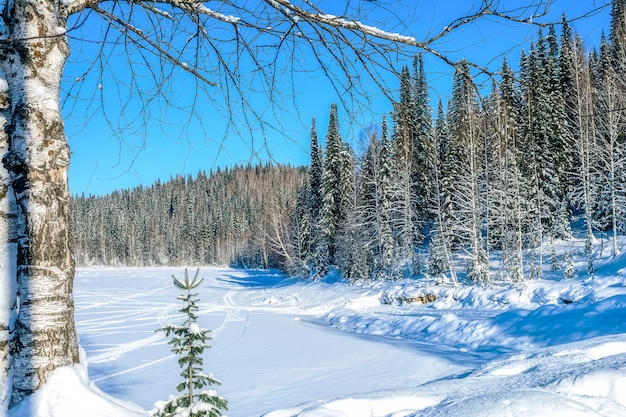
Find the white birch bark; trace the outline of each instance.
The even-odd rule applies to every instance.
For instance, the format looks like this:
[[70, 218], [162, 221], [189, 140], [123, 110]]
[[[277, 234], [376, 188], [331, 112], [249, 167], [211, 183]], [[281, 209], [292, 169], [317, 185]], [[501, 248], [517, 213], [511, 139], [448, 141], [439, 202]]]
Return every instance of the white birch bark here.
[[[10, 186], [9, 172], [0, 165], [0, 296], [0, 414], [7, 409], [11, 385], [8, 379], [10, 372], [10, 358], [9, 354], [11, 331], [15, 317], [16, 293], [15, 242], [15, 205], [13, 192]], [[0, 80], [0, 120], [0, 155], [4, 155], [8, 148], [8, 137], [5, 132], [4, 128], [9, 118], [10, 102], [4, 80]]]
[[17, 208], [17, 271], [18, 311], [11, 351], [13, 380], [10, 406], [15, 405], [42, 385], [53, 370], [58, 367], [75, 363], [79, 361], [77, 338], [74, 326], [72, 293], [74, 265], [69, 246], [69, 193], [67, 179], [69, 151], [60, 110], [60, 80], [69, 51], [64, 32], [67, 24], [60, 3], [43, 0], [17, 0], [5, 12], [11, 14], [5, 20], [10, 41], [3, 45], [0, 61], [8, 82], [11, 104], [8, 130], [8, 152], [3, 159], [5, 168], [10, 172], [10, 180], [16, 196]]

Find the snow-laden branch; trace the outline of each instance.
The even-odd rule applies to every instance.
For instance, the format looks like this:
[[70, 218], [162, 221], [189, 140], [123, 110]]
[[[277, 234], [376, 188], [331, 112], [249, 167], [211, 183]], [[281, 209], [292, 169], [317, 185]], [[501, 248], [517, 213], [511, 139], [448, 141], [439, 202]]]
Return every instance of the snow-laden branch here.
[[[449, 58], [445, 52], [439, 50], [434, 44], [462, 27], [485, 18], [490, 18], [522, 24], [545, 26], [553, 22], [542, 22], [541, 18], [547, 16], [548, 9], [553, 0], [536, 0], [517, 8], [505, 9], [498, 0], [483, 0], [471, 13], [448, 22], [434, 33], [421, 40], [410, 34], [396, 33], [358, 20], [326, 13], [311, 0], [302, 0], [302, 4], [298, 5], [289, 0], [262, 0], [266, 5], [295, 26], [305, 22], [318, 28], [321, 32], [340, 37], [339, 31], [348, 31], [362, 38], [365, 43], [372, 45], [377, 41], [383, 41], [397, 46], [403, 45], [415, 48], [435, 56], [449, 65], [454, 66], [459, 63]], [[129, 1], [152, 11], [161, 16], [174, 20], [167, 11], [158, 8], [154, 5], [166, 5], [190, 15], [205, 16], [217, 21], [233, 25], [237, 31], [237, 26], [252, 28], [262, 32], [271, 32], [280, 37], [280, 33], [273, 33], [273, 28], [261, 25], [255, 20], [223, 13], [210, 8], [203, 2], [196, 0], [158, 0], [153, 2]], [[68, 15], [88, 8], [95, 9], [104, 0], [64, 0]], [[603, 5], [575, 19], [594, 14], [607, 5]], [[483, 67], [470, 61], [470, 65], [482, 72], [489, 72]], [[245, 6], [237, 6], [230, 4], [236, 9], [249, 14]]]
[[292, 13], [300, 19], [305, 19], [310, 22], [316, 22], [339, 28], [355, 31], [377, 38], [421, 48], [425, 46], [422, 42], [418, 42], [415, 37], [403, 35], [386, 31], [374, 26], [367, 25], [359, 21], [347, 19], [330, 14], [320, 13], [318, 8], [314, 14], [294, 5], [289, 0], [265, 0], [269, 5], [282, 12]]

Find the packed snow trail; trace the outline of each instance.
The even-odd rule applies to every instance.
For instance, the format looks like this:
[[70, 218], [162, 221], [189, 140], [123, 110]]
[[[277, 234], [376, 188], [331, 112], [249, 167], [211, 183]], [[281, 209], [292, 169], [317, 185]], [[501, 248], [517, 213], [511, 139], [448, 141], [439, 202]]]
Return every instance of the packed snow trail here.
[[[319, 317], [333, 308], [351, 303], [360, 290], [342, 285], [309, 284], [286, 279], [278, 274], [217, 268], [202, 268], [200, 274], [206, 279], [200, 288], [200, 325], [213, 330], [212, 346], [205, 358], [205, 370], [213, 373], [223, 383], [215, 390], [229, 401], [229, 417], [253, 417], [269, 411], [346, 395], [362, 395], [381, 390], [392, 390], [415, 386], [460, 371], [462, 367], [445, 359], [445, 354], [428, 352], [424, 345], [366, 335], [354, 335], [316, 324]], [[76, 320], [81, 344], [86, 351], [91, 379], [104, 391], [119, 398], [132, 401], [149, 410], [155, 401], [166, 399], [175, 392], [180, 370], [163, 334], [155, 334], [155, 330], [169, 323], [178, 323], [181, 319], [177, 312], [180, 307], [176, 298], [179, 291], [171, 283], [171, 275], [181, 276], [183, 268], [115, 269], [78, 269], [75, 284]], [[367, 289], [362, 289], [365, 300]]]

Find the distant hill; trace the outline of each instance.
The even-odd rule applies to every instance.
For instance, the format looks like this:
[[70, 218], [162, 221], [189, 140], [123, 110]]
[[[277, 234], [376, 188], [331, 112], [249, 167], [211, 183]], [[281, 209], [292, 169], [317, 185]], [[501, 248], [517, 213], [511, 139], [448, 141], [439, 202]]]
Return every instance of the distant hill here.
[[218, 265], [244, 265], [248, 267], [275, 267], [280, 265], [282, 255], [275, 248], [276, 234], [285, 231], [294, 209], [299, 190], [306, 178], [306, 169], [271, 165], [249, 165], [214, 171], [208, 174], [201, 172], [194, 178], [178, 176], [165, 183], [158, 182], [151, 186], [120, 191], [104, 196], [75, 197], [72, 202], [72, 235], [74, 256], [78, 266], [111, 265], [140, 266], [209, 264]]

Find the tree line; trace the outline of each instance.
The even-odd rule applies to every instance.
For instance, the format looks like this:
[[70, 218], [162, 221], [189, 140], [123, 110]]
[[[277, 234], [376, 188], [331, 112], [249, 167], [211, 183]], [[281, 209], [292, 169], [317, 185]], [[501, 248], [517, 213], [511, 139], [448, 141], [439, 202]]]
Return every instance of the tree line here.
[[157, 182], [151, 186], [119, 191], [105, 196], [79, 196], [72, 200], [72, 217], [71, 221], [74, 256], [78, 265], [117, 265], [140, 266], [211, 264], [267, 268], [280, 266], [283, 262], [283, 251], [278, 250], [283, 226], [294, 208], [297, 195], [305, 176], [304, 168], [269, 165], [251, 165], [220, 169], [210, 174], [201, 171], [195, 176], [178, 176], [165, 183]]
[[[505, 59], [488, 95], [482, 97], [466, 61], [455, 66], [452, 95], [446, 107], [440, 99], [434, 116], [429, 104], [428, 89], [421, 56], [416, 56], [412, 68], [402, 68], [399, 98], [394, 104], [391, 130], [383, 117], [380, 131], [371, 133], [368, 149], [359, 158], [339, 135], [337, 106], [331, 106], [325, 151], [319, 147], [314, 119], [311, 132], [311, 163], [306, 191], [297, 206], [298, 228], [292, 235], [298, 263], [290, 266], [301, 274], [314, 277], [324, 276], [330, 267], [337, 267], [348, 280], [412, 276], [423, 273], [446, 277], [457, 283], [460, 262], [464, 263], [462, 270], [471, 281], [484, 285], [496, 280], [512, 282], [541, 276], [545, 268], [564, 268], [566, 276], [573, 274], [571, 252], [559, 259], [550, 245], [556, 240], [571, 238], [574, 219], [583, 219], [588, 273], [594, 272], [592, 251], [596, 232], [609, 234], [611, 254], [617, 255], [617, 236], [626, 230], [626, 71], [624, 2], [614, 2], [610, 38], [602, 37], [599, 49], [588, 51], [563, 16], [559, 35], [553, 25], [540, 30], [535, 42], [519, 58], [519, 72], [515, 73]], [[489, 260], [494, 252], [503, 263], [497, 270], [490, 270]]]
[[[100, 197], [76, 198], [73, 203], [74, 251], [79, 264], [110, 264], [143, 265], [210, 263], [282, 268], [294, 275], [320, 278], [336, 267], [346, 279], [391, 279], [425, 273], [457, 282], [459, 273], [482, 285], [498, 280], [513, 282], [541, 276], [545, 267], [564, 269], [571, 276], [571, 252], [559, 259], [550, 248], [553, 241], [572, 237], [572, 220], [583, 219], [589, 274], [594, 272], [592, 252], [595, 232], [608, 233], [612, 255], [618, 254], [617, 237], [626, 227], [626, 34], [624, 2], [614, 2], [609, 39], [602, 37], [599, 48], [588, 52], [564, 16], [558, 35], [555, 26], [540, 29], [535, 42], [519, 57], [519, 71], [514, 72], [505, 58], [486, 96], [474, 81], [469, 63], [462, 61], [455, 68], [451, 98], [445, 105], [441, 99], [433, 112], [422, 56], [417, 54], [411, 67], [401, 69], [399, 96], [390, 115], [391, 123], [384, 116], [378, 129], [370, 130], [368, 147], [360, 156], [340, 135], [338, 108], [332, 104], [323, 150], [319, 143], [316, 122], [312, 121], [310, 136], [311, 162], [307, 169], [274, 166], [239, 167], [193, 178], [176, 177], [171, 182]], [[496, 253], [503, 267], [490, 271], [489, 259]]]

